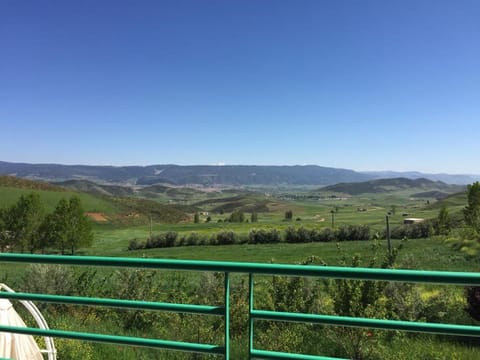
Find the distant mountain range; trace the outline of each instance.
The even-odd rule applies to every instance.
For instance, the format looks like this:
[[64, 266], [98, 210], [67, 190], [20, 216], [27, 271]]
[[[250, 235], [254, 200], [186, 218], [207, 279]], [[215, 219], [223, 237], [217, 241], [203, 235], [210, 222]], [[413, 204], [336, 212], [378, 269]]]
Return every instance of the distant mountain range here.
[[466, 174], [448, 174], [444, 173], [432, 174], [427, 174], [419, 172], [412, 171], [408, 172], [384, 171], [371, 171], [369, 172], [362, 172], [365, 174], [370, 175], [378, 179], [387, 178], [400, 178], [400, 177], [412, 179], [426, 178], [430, 180], [436, 181], [440, 181], [449, 184], [459, 184], [461, 185], [470, 184], [476, 181], [480, 181], [480, 175]]
[[215, 166], [199, 165], [191, 166], [169, 165], [134, 166], [105, 166], [42, 164], [14, 163], [0, 161], [0, 174], [54, 182], [73, 180], [88, 180], [104, 184], [127, 185], [142, 185], [167, 184], [180, 186], [189, 185], [218, 186], [236, 186], [317, 185], [322, 186], [340, 183], [361, 182], [381, 178], [403, 177], [410, 178], [423, 178], [453, 184], [467, 184], [480, 179], [479, 175], [424, 174], [416, 172], [407, 173], [389, 172], [358, 172], [352, 170], [311, 165], [299, 166], [253, 166], [237, 165]]
[[424, 178], [411, 179], [405, 178], [392, 178], [390, 179], [381, 179], [371, 180], [364, 182], [340, 183], [321, 188], [320, 191], [326, 191], [342, 193], [352, 195], [356, 195], [368, 193], [387, 193], [407, 190], [411, 192], [416, 190], [416, 194], [411, 194], [412, 197], [427, 198], [435, 198], [440, 199], [445, 197], [450, 194], [460, 192], [465, 190], [465, 186], [448, 184], [440, 181], [435, 181]]

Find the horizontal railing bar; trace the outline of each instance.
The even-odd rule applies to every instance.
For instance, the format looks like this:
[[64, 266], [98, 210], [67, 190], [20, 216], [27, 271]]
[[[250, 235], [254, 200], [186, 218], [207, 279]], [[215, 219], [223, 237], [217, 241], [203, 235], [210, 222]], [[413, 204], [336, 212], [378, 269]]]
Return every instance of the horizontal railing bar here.
[[249, 273], [272, 275], [305, 276], [331, 278], [390, 281], [430, 283], [466, 285], [480, 285], [480, 273], [466, 272], [425, 271], [371, 268], [357, 268], [326, 266], [279, 264], [253, 263], [192, 260], [129, 258], [79, 256], [44, 255], [1, 253], [0, 262], [32, 263], [97, 266], [117, 267], [129, 267], [157, 269], [226, 272]]
[[55, 337], [87, 341], [108, 343], [133, 346], [149, 347], [153, 348], [192, 352], [215, 354], [224, 354], [224, 348], [220, 346], [214, 345], [161, 340], [133, 337], [76, 332], [68, 331], [22, 327], [6, 326], [0, 325], [0, 332], [5, 332], [31, 335]]
[[166, 311], [185, 313], [223, 316], [225, 312], [224, 307], [211, 306], [168, 303], [144, 301], [111, 299], [56, 295], [37, 294], [16, 292], [14, 293], [0, 291], [0, 298], [16, 300], [24, 300], [45, 302], [65, 304], [96, 306], [103, 306], [120, 308], [145, 310]]
[[345, 360], [347, 359], [319, 356], [309, 355], [289, 353], [269, 351], [262, 350], [252, 349], [251, 354], [253, 358], [264, 359], [280, 360], [284, 359], [305, 360]]
[[300, 322], [355, 327], [383, 329], [386, 330], [399, 330], [417, 332], [465, 336], [480, 336], [480, 327], [476, 326], [459, 325], [435, 323], [415, 322], [392, 320], [373, 319], [326, 315], [308, 314], [284, 312], [279, 312], [260, 310], [253, 310], [250, 315], [256, 319], [275, 321]]

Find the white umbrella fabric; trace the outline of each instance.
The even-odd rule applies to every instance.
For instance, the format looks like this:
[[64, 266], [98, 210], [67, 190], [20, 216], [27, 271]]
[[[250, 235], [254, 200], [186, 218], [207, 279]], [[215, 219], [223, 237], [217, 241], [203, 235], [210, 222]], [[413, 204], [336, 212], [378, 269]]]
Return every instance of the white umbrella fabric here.
[[[42, 354], [32, 335], [26, 335], [11, 333], [0, 332], [0, 358], [14, 359], [19, 360], [43, 360]], [[24, 322], [15, 310], [11, 302], [5, 299], [0, 299], [0, 324], [6, 326], [26, 327]]]

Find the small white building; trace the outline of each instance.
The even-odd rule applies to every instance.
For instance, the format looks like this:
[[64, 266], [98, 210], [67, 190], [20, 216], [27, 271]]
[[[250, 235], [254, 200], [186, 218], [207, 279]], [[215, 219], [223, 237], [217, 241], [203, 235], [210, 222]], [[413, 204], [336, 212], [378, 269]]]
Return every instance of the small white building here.
[[403, 222], [405, 224], [415, 224], [424, 222], [426, 220], [423, 218], [405, 218]]

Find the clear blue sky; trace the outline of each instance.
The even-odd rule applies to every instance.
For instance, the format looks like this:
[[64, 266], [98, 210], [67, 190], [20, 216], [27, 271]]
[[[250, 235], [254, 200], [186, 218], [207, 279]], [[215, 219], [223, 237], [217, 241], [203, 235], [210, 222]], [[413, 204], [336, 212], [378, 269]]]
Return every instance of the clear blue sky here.
[[77, 1], [0, 0], [0, 160], [16, 162], [83, 164], [140, 165], [169, 163], [186, 164], [313, 164], [362, 170], [415, 170], [427, 172], [480, 173], [480, 1], [476, 0], [342, 0], [267, 0]]

